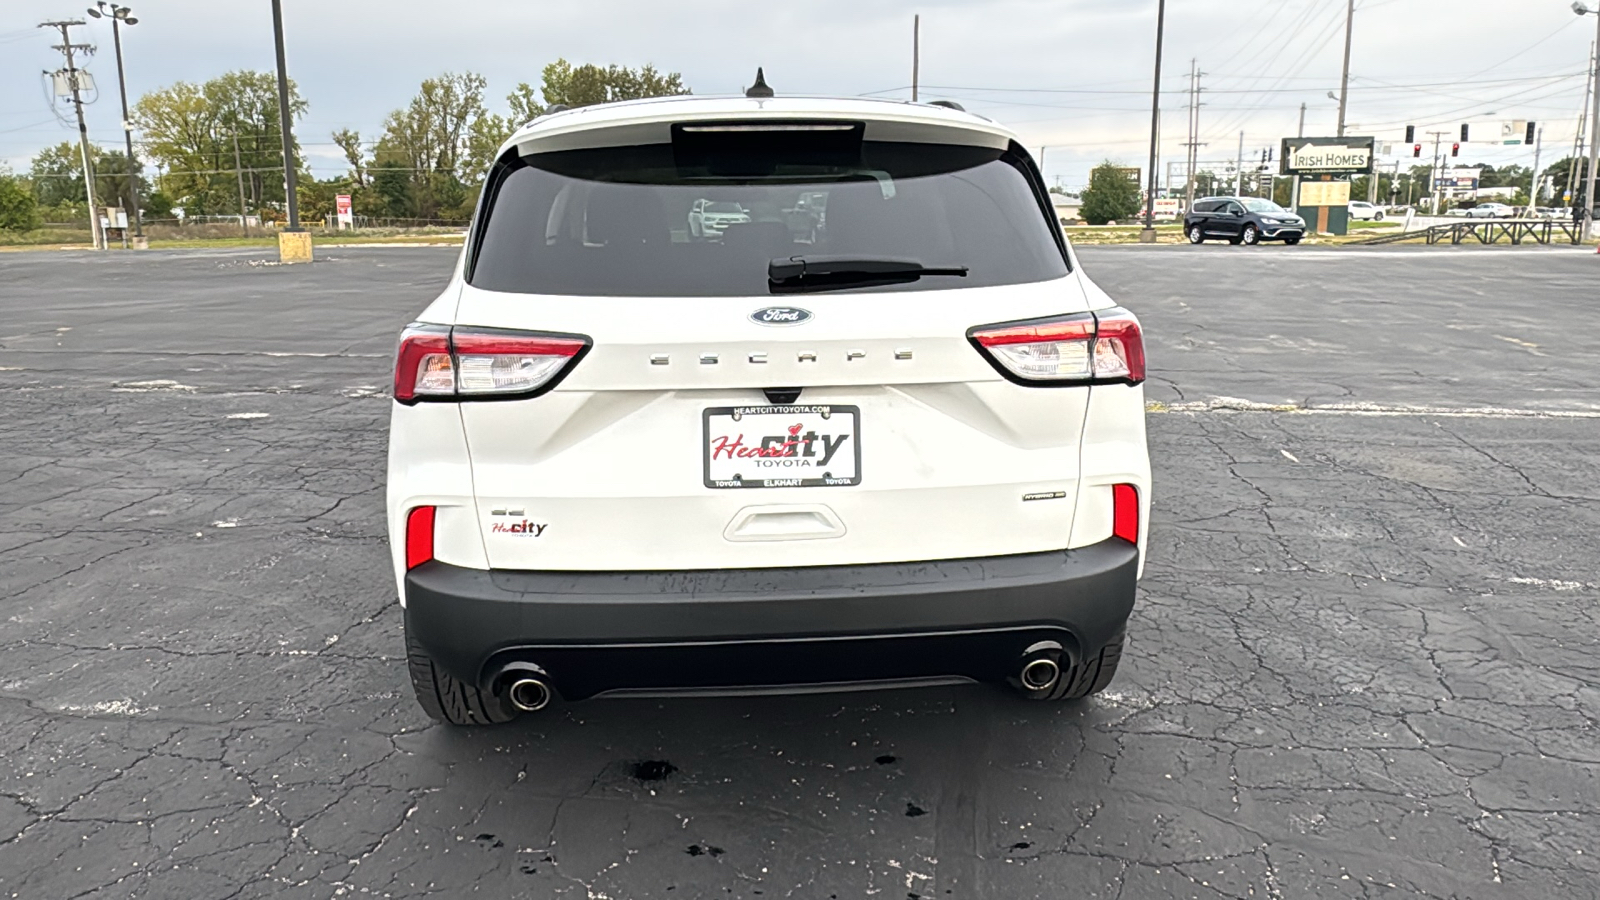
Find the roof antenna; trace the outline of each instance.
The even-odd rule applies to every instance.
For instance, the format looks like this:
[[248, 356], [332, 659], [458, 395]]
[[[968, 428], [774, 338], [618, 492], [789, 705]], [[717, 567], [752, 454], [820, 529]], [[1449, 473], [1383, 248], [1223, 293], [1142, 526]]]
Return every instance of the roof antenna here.
[[758, 67], [756, 79], [753, 85], [746, 89], [745, 96], [751, 98], [770, 98], [774, 97], [774, 92], [772, 88], [765, 83], [763, 69]]

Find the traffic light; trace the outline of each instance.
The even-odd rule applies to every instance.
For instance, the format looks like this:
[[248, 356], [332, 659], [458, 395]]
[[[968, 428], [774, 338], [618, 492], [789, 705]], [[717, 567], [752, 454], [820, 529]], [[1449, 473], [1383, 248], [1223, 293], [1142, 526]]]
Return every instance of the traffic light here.
[[1525, 143], [1531, 145], [1535, 143], [1536, 137], [1536, 122], [1530, 120], [1527, 124]]
[[1464, 143], [1469, 141], [1469, 124], [1462, 124], [1460, 141]]
[[1457, 158], [1460, 154], [1460, 143], [1456, 143], [1452, 145], [1452, 156]]
[[1422, 144], [1418, 143], [1413, 145], [1413, 157], [1420, 157], [1422, 152]]
[[1415, 143], [1415, 132], [1416, 130], [1414, 125], [1407, 125], [1405, 132], [1405, 143]]

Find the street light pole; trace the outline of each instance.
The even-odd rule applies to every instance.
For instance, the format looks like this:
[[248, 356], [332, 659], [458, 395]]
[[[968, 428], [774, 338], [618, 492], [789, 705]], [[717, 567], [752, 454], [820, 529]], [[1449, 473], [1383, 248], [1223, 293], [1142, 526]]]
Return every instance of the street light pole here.
[[301, 230], [300, 225], [297, 198], [297, 169], [293, 149], [292, 123], [289, 101], [281, 7], [281, 0], [272, 0], [272, 12], [275, 43], [280, 121], [285, 179], [286, 200], [288, 216], [288, 231], [297, 232]]
[[1164, 22], [1165, 0], [1158, 0], [1158, 15], [1152, 108], [1152, 118], [1149, 159], [1149, 171], [1144, 226], [1139, 237], [1140, 243], [1156, 243], [1156, 233], [1154, 228], [1153, 205], [1158, 184], [1156, 168], [1157, 164], [1160, 123], [1160, 102], [1162, 49], [1164, 30]]
[[131, 126], [125, 81], [123, 57], [120, 39], [120, 25], [136, 25], [139, 20], [132, 16], [130, 7], [109, 4], [103, 0], [98, 0], [96, 8], [88, 8], [87, 13], [94, 18], [109, 17], [112, 23], [117, 64], [122, 117], [122, 126], [124, 133], [128, 172], [128, 178], [134, 228], [134, 249], [145, 249], [147, 245], [142, 232], [138, 179], [131, 138]]

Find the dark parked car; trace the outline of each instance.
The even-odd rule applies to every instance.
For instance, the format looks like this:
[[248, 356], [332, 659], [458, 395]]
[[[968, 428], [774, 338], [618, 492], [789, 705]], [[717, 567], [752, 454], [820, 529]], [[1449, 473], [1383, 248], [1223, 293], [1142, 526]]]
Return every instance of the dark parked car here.
[[1215, 197], [1197, 200], [1185, 217], [1185, 232], [1191, 244], [1199, 244], [1209, 239], [1225, 239], [1234, 244], [1256, 244], [1264, 240], [1280, 240], [1289, 245], [1298, 244], [1305, 232], [1305, 221], [1297, 215], [1264, 198]]

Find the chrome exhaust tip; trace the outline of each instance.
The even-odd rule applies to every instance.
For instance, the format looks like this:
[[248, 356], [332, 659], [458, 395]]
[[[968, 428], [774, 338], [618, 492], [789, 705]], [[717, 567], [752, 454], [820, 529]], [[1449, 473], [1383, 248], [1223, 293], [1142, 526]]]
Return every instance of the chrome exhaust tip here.
[[507, 691], [507, 697], [513, 707], [522, 712], [536, 712], [548, 705], [552, 697], [552, 693], [549, 687], [543, 680], [533, 677], [520, 677], [510, 682]]
[[1019, 681], [1023, 688], [1030, 691], [1044, 691], [1054, 686], [1060, 678], [1061, 670], [1058, 662], [1053, 657], [1041, 656], [1028, 660], [1023, 666], [1019, 674]]

